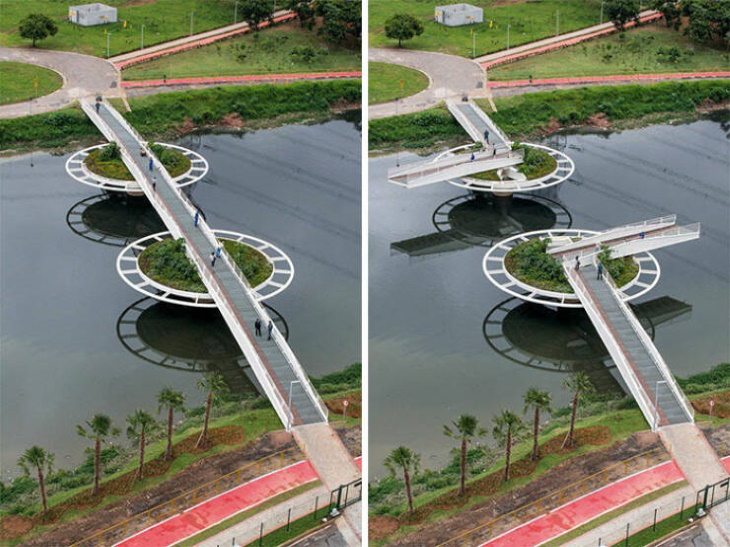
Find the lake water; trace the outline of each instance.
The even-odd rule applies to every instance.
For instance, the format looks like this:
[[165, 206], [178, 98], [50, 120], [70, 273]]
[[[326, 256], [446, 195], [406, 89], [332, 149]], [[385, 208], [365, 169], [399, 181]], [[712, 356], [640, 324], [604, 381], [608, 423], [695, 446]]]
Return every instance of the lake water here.
[[[0, 319], [0, 438], [3, 478], [16, 473], [16, 457], [34, 443], [56, 453], [56, 466], [68, 467], [78, 460], [88, 443], [76, 435], [75, 427], [97, 413], [107, 413], [120, 425], [136, 407], [155, 412], [157, 392], [165, 385], [187, 392], [189, 406], [202, 402], [203, 394], [195, 385], [205, 370], [220, 370], [236, 391], [252, 390], [238, 349], [217, 311], [204, 311], [156, 304], [128, 287], [116, 273], [115, 260], [124, 241], [164, 230], [157, 216], [142, 200], [122, 204], [72, 180], [64, 171], [65, 156], [36, 153], [2, 161], [0, 193], [0, 299], [2, 305]], [[190, 136], [177, 143], [202, 153], [210, 163], [210, 172], [190, 193], [213, 228], [248, 233], [277, 245], [291, 257], [297, 272], [290, 288], [267, 302], [280, 317], [279, 324], [287, 329], [291, 346], [310, 375], [320, 376], [361, 360], [361, 219], [360, 130], [355, 124], [339, 119], [319, 125], [301, 125], [235, 135]]]
[[677, 213], [681, 223], [702, 222], [703, 236], [698, 240], [654, 252], [662, 268], [661, 282], [634, 306], [674, 374], [684, 376], [730, 359], [730, 295], [728, 271], [730, 267], [730, 152], [727, 123], [707, 120], [679, 126], [657, 126], [614, 134], [562, 136], [547, 144], [564, 149], [577, 165], [571, 181], [541, 192], [539, 197], [517, 196], [512, 200], [474, 201], [462, 190], [445, 183], [409, 190], [386, 182], [387, 168], [419, 159], [410, 154], [375, 158], [369, 161], [369, 303], [370, 481], [385, 473], [382, 461], [391, 449], [403, 444], [421, 453], [424, 466], [432, 467], [445, 461], [455, 442], [442, 434], [442, 428], [463, 413], [473, 414], [491, 431], [491, 417], [506, 407], [521, 413], [523, 393], [532, 385], [551, 391], [557, 404], [567, 404], [568, 394], [560, 387], [569, 370], [585, 370], [601, 389], [618, 388], [610, 358], [583, 311], [557, 311], [516, 301], [492, 285], [482, 273], [481, 261], [489, 245], [516, 233], [553, 227], [601, 229]]

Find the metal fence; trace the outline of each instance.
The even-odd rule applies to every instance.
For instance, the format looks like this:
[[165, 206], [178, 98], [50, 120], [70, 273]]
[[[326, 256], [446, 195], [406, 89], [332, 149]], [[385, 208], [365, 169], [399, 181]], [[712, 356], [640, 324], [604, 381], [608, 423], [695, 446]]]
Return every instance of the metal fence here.
[[624, 477], [632, 470], [639, 470], [648, 468], [655, 464], [657, 457], [664, 454], [663, 447], [658, 447], [608, 467], [581, 480], [575, 482], [488, 522], [438, 545], [438, 547], [470, 547], [474, 545], [479, 545], [496, 536], [562, 505], [575, 498], [586, 494]]
[[362, 498], [362, 479], [359, 479], [342, 485], [330, 493], [330, 499], [329, 503], [330, 509], [334, 508], [338, 510], [341, 510], [361, 500]]
[[88, 547], [114, 544], [135, 533], [151, 526], [207, 499], [262, 475], [282, 468], [300, 452], [298, 448], [292, 447], [246, 465], [168, 501], [153, 507], [135, 515], [100, 532], [75, 543], [70, 547]]
[[716, 483], [709, 485], [697, 493], [696, 502], [703, 510], [707, 510], [730, 499], [730, 478], [726, 478]]

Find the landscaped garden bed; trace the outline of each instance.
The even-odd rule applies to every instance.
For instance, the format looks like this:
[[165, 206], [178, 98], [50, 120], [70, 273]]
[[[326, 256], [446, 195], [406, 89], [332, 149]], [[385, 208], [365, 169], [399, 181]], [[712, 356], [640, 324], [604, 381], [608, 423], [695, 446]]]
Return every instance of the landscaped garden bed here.
[[[92, 172], [107, 178], [119, 180], [134, 180], [134, 178], [122, 160], [120, 149], [116, 143], [111, 143], [104, 147], [91, 151], [84, 161], [87, 168]], [[191, 161], [181, 152], [156, 143], [149, 143], [149, 147], [168, 171], [173, 179], [189, 171], [191, 167]]]
[[[526, 145], [520, 144], [516, 144], [512, 146], [512, 150], [524, 150], [524, 156], [523, 163], [517, 166], [517, 170], [524, 175], [529, 180], [536, 180], [547, 176], [555, 172], [558, 166], [556, 159], [546, 151]], [[482, 180], [497, 181], [501, 180], [497, 170], [492, 170], [469, 175], [469, 177]]]
[[[144, 274], [154, 281], [171, 288], [184, 291], [202, 293], [208, 292], [199, 275], [197, 270], [185, 253], [184, 239], [167, 239], [148, 246], [140, 255], [138, 260], [139, 266]], [[265, 255], [253, 248], [242, 243], [227, 239], [220, 239], [223, 246], [241, 270], [253, 288], [258, 286], [272, 274], [273, 267]]]

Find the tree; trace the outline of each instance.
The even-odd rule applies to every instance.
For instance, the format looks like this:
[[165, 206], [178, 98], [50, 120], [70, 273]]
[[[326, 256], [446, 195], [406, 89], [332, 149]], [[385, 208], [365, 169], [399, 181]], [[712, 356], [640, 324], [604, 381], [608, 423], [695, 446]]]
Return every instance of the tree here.
[[139, 462], [135, 480], [141, 480], [143, 476], [143, 471], [145, 448], [147, 440], [147, 436], [156, 430], [157, 425], [153, 417], [148, 413], [138, 408], [135, 412], [127, 417], [127, 436], [131, 439], [139, 440]]
[[632, 20], [638, 23], [640, 10], [639, 4], [637, 0], [607, 0], [605, 4], [605, 11], [607, 16], [621, 32], [623, 31], [626, 24]]
[[549, 392], [534, 387], [530, 387], [523, 397], [524, 409], [525, 414], [531, 407], [534, 411], [533, 426], [533, 445], [531, 459], [536, 461], [539, 456], [539, 448], [538, 443], [540, 416], [540, 411], [550, 411], [550, 407], [552, 402], [551, 396]]
[[220, 401], [220, 395], [228, 390], [228, 388], [222, 376], [219, 372], [214, 372], [199, 380], [198, 387], [207, 391], [203, 429], [196, 444], [196, 448], [204, 447], [208, 441], [208, 427], [211, 409], [214, 404], [217, 405]]
[[310, 0], [285, 0], [283, 7], [296, 13], [302, 27], [307, 27], [310, 31], [314, 27], [315, 21], [314, 19], [315, 11]]
[[94, 496], [98, 494], [100, 486], [101, 462], [101, 443], [109, 436], [115, 436], [120, 434], [119, 428], [113, 426], [111, 417], [101, 414], [95, 414], [90, 421], [86, 422], [88, 431], [81, 425], [77, 425], [77, 433], [82, 437], [94, 440], [94, 484], [92, 492]]
[[401, 446], [391, 451], [384, 461], [386, 466], [390, 471], [391, 475], [395, 476], [397, 468], [401, 469], [403, 473], [409, 507], [410, 515], [414, 512], [412, 491], [411, 488], [411, 474], [415, 475], [418, 474], [420, 466], [420, 455], [412, 451], [405, 446]]
[[504, 474], [504, 481], [509, 480], [509, 475], [512, 445], [516, 436], [523, 430], [525, 426], [521, 419], [515, 414], [509, 410], [503, 410], [501, 413], [493, 418], [494, 425], [493, 432], [494, 438], [501, 444], [505, 445], [505, 456], [506, 460]]
[[32, 46], [36, 47], [36, 41], [44, 39], [50, 36], [54, 36], [58, 31], [58, 27], [54, 20], [43, 14], [35, 13], [29, 15], [19, 22], [19, 35], [23, 38], [32, 40]]
[[319, 32], [325, 36], [332, 42], [342, 42], [346, 40], [351, 36], [359, 42], [362, 32], [362, 23], [361, 2], [353, 0], [317, 0], [315, 3], [315, 13], [322, 17], [323, 25]]
[[704, 43], [716, 40], [725, 42], [730, 45], [730, 9], [730, 3], [712, 0], [686, 0], [681, 3], [681, 13], [689, 17], [689, 23], [684, 32], [693, 40]]
[[463, 414], [453, 423], [454, 431], [447, 425], [443, 425], [443, 433], [447, 436], [461, 441], [460, 451], [461, 457], [461, 475], [459, 496], [465, 495], [465, 488], [466, 470], [468, 443], [474, 438], [486, 435], [486, 430], [479, 427], [477, 418], [471, 415]]
[[420, 35], [424, 32], [424, 28], [422, 22], [417, 18], [409, 14], [396, 14], [389, 18], [385, 23], [385, 35], [389, 38], [398, 40], [398, 47], [402, 47], [402, 41], [410, 39]]
[[679, 30], [681, 23], [681, 11], [676, 1], [668, 0], [653, 0], [650, 4], [651, 9], [661, 12], [668, 28], [674, 28], [674, 30]]
[[158, 407], [158, 413], [162, 411], [165, 406], [168, 412], [167, 425], [167, 447], [163, 458], [167, 460], [172, 457], [172, 438], [174, 418], [174, 412], [183, 410], [185, 401], [185, 397], [184, 393], [172, 389], [168, 387], [164, 387], [157, 395]]
[[273, 25], [274, 4], [273, 0], [245, 0], [241, 5], [240, 9], [243, 18], [255, 32], [258, 31], [259, 26], [262, 22], [267, 21]]
[[26, 476], [30, 476], [30, 471], [29, 467], [35, 468], [37, 474], [44, 513], [48, 511], [47, 498], [45, 488], [45, 482], [44, 477], [45, 473], [51, 474], [54, 455], [40, 447], [33, 446], [26, 450], [18, 460], [18, 465], [23, 469]]
[[583, 395], [594, 392], [594, 388], [590, 381], [589, 377], [583, 372], [577, 372], [564, 381], [564, 387], [574, 393], [571, 405], [571, 416], [569, 430], [562, 446], [564, 448], [569, 448], [573, 446], [575, 442], [574, 435], [574, 428], [578, 405]]

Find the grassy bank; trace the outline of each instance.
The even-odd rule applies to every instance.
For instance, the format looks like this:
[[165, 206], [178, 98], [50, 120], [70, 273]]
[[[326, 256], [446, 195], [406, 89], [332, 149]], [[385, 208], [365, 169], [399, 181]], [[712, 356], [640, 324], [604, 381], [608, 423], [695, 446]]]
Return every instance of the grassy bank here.
[[531, 75], [534, 79], [561, 77], [596, 76], [619, 74], [654, 74], [724, 70], [730, 69], [730, 60], [728, 52], [717, 46], [698, 44], [681, 33], [667, 28], [662, 23], [634, 29], [558, 50], [553, 52], [531, 57], [489, 70], [488, 75], [490, 80], [528, 79]]
[[510, 25], [510, 47], [554, 36], [559, 17], [559, 32], [564, 33], [600, 23], [601, 0], [543, 0], [539, 2], [496, 2], [492, 0], [476, 0], [471, 3], [484, 9], [484, 23], [449, 28], [434, 21], [434, 7], [441, 4], [412, 0], [370, 0], [369, 8], [370, 47], [397, 47], [397, 41], [386, 38], [384, 29], [386, 19], [397, 13], [407, 13], [418, 17], [424, 25], [424, 33], [420, 36], [402, 43], [406, 49], [433, 51], [471, 57], [473, 45], [477, 56], [507, 48], [507, 30]]
[[377, 104], [392, 101], [413, 95], [427, 88], [429, 83], [428, 77], [420, 71], [401, 66], [386, 63], [370, 62], [368, 83], [369, 95], [369, 104]]
[[309, 30], [302, 28], [298, 22], [263, 30], [259, 35], [248, 34], [219, 43], [206, 46], [130, 67], [121, 74], [127, 80], [162, 79], [165, 75], [168, 79], [177, 78], [213, 76], [233, 76], [255, 74], [300, 73], [339, 71], [359, 71], [361, 66], [360, 51], [333, 44], [317, 33], [317, 29]]
[[[602, 113], [609, 124], [618, 125], [622, 122], [639, 120], [643, 117], [662, 115], [671, 116], [697, 113], [698, 107], [722, 104], [730, 100], [730, 79], [687, 82], [665, 82], [650, 85], [598, 86], [526, 94], [496, 98], [497, 112], [492, 113], [486, 101], [476, 101], [511, 138], [522, 140], [571, 126], [590, 125], [592, 117]], [[468, 142], [468, 136], [444, 107], [417, 113], [370, 121], [370, 150], [423, 149], [441, 143]]]
[[61, 88], [63, 84], [63, 78], [55, 71], [38, 66], [14, 62], [0, 62], [0, 81], [2, 85], [0, 89], [0, 105], [15, 103], [47, 95]]
[[[361, 96], [359, 79], [346, 81], [302, 82], [286, 85], [237, 86], [167, 93], [129, 99], [132, 112], [123, 112], [124, 116], [141, 134], [150, 139], [162, 139], [176, 136], [202, 127], [225, 126], [259, 128], [310, 119], [324, 119], [334, 110], [359, 104]], [[68, 108], [56, 112], [20, 118], [0, 120], [0, 150], [63, 147], [75, 142], [103, 141], [103, 137], [80, 109]]]

